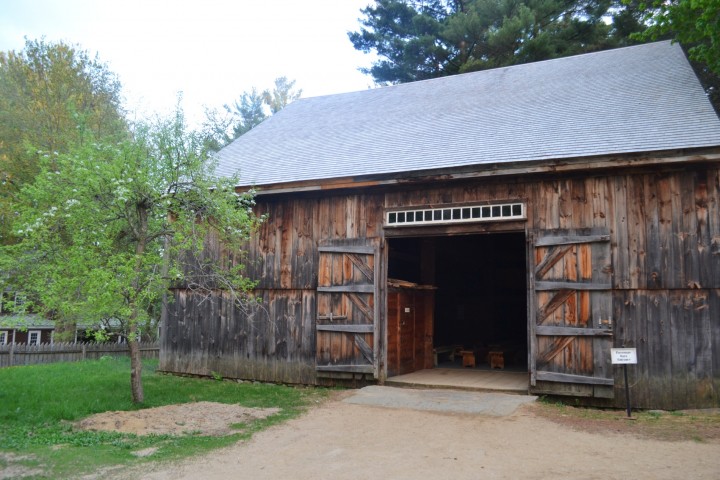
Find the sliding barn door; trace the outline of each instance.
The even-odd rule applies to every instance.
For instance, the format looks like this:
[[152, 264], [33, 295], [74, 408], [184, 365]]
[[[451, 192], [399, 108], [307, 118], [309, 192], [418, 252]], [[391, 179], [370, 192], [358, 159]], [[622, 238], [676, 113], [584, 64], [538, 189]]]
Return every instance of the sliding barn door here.
[[359, 240], [339, 244], [319, 247], [319, 265], [317, 297], [316, 346], [316, 368], [318, 372], [358, 373], [371, 374], [376, 378], [378, 373], [377, 351], [379, 338], [378, 331], [378, 248], [371, 244], [358, 244]]
[[532, 239], [530, 257], [530, 342], [531, 346], [530, 369], [530, 391], [534, 393], [581, 396], [613, 397], [613, 375], [610, 353], [612, 345], [612, 266], [609, 234], [605, 231], [589, 230], [554, 230], [538, 232]]

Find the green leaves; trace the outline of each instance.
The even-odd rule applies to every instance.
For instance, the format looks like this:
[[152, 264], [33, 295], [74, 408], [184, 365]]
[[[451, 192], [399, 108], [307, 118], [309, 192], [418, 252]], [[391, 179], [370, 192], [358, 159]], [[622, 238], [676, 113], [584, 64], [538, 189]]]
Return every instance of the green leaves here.
[[0, 52], [0, 215], [2, 226], [0, 230], [0, 242], [8, 243], [13, 239], [8, 229], [14, 212], [11, 205], [20, 188], [33, 179], [40, 169], [38, 162], [38, 149], [50, 156], [67, 152], [88, 132], [97, 137], [120, 138], [127, 132], [121, 106], [120, 83], [106, 66], [76, 47], [61, 42], [53, 43], [27, 40], [22, 52]]
[[720, 114], [720, 0], [676, 0], [666, 1], [652, 0], [646, 3], [639, 3], [636, 9], [643, 14], [643, 21], [649, 25], [646, 31], [634, 34], [633, 37], [643, 41], [663, 39], [672, 39], [680, 42], [686, 51], [707, 94], [716, 111]]
[[[231, 117], [225, 122], [229, 124], [229, 134], [221, 127], [222, 145], [216, 145], [220, 147], [226, 144], [251, 130], [270, 116], [278, 112], [301, 96], [302, 89], [294, 90], [296, 80], [289, 80], [285, 75], [275, 79], [273, 90], [266, 89], [261, 92], [254, 87], [249, 91], [244, 92], [239, 99], [231, 105], [224, 105], [224, 109]], [[218, 124], [225, 123], [211, 117], [217, 117], [217, 112], [208, 112], [210, 130], [217, 130]], [[269, 109], [269, 114], [265, 109]]]
[[[632, 21], [637, 15], [632, 8], [611, 0], [585, 0], [568, 3], [560, 0], [531, 0], [521, 3], [507, 0], [433, 1], [379, 0], [375, 5], [362, 10], [364, 17], [360, 31], [349, 33], [349, 37], [356, 49], [366, 52], [375, 51], [381, 59], [365, 70], [379, 83], [400, 83], [483, 69], [541, 60], [624, 45], [630, 42], [628, 34], [643, 28], [638, 21]], [[614, 28], [615, 18], [622, 19], [622, 28]]]
[[655, 0], [646, 6], [646, 19], [650, 24], [649, 29], [640, 36], [645, 39], [657, 39], [669, 35], [687, 47], [690, 58], [703, 63], [714, 72], [720, 76], [720, 0], [673, 0], [669, 2]]
[[[172, 282], [189, 283], [208, 289], [221, 287], [229, 290], [236, 301], [243, 302], [254, 284], [242, 275], [242, 246], [261, 221], [252, 212], [253, 192], [235, 193], [235, 179], [216, 178], [201, 134], [186, 131], [182, 112], [178, 111], [175, 117], [150, 125], [137, 125], [131, 137], [115, 141], [98, 141], [89, 133], [67, 153], [42, 153], [39, 163], [40, 170], [34, 181], [22, 189], [14, 206], [18, 214], [13, 227], [20, 243], [0, 249], [0, 262], [13, 272], [13, 284], [35, 297], [44, 314], [62, 318], [77, 318], [89, 323], [106, 318], [118, 319], [130, 326], [157, 322], [161, 297]], [[221, 241], [234, 257], [210, 258], [203, 248], [208, 241]]]

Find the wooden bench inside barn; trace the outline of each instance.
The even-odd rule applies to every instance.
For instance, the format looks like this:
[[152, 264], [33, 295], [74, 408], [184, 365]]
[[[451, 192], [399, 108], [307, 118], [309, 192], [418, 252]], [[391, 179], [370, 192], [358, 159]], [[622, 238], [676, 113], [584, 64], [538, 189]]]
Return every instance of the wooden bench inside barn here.
[[500, 369], [504, 369], [504, 352], [501, 350], [491, 350], [488, 354], [490, 366], [491, 370], [496, 368]]
[[447, 354], [450, 361], [453, 362], [456, 355], [460, 355], [460, 353], [463, 349], [463, 345], [450, 345], [446, 346], [441, 346], [433, 348], [434, 367], [438, 367], [439, 356]]

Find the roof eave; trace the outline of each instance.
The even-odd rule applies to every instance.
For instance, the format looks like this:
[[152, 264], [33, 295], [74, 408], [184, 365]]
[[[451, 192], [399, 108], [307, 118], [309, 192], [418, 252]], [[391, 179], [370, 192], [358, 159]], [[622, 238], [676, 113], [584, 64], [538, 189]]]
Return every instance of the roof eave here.
[[720, 161], [720, 144], [719, 146], [677, 150], [626, 153], [609, 155], [526, 161], [479, 164], [468, 166], [373, 175], [340, 177], [324, 179], [316, 179], [293, 182], [282, 182], [264, 185], [237, 185], [237, 190], [255, 189], [258, 195], [266, 195], [348, 189], [441, 181], [533, 174], [555, 173], [674, 164], [681, 163], [713, 162]]

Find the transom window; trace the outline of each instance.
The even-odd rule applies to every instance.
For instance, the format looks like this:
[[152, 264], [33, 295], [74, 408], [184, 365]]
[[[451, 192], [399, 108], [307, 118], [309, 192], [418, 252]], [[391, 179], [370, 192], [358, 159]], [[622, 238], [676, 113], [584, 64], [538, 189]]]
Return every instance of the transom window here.
[[503, 203], [501, 204], [477, 205], [435, 208], [409, 209], [386, 212], [385, 226], [396, 226], [438, 224], [492, 221], [526, 218], [524, 203]]

